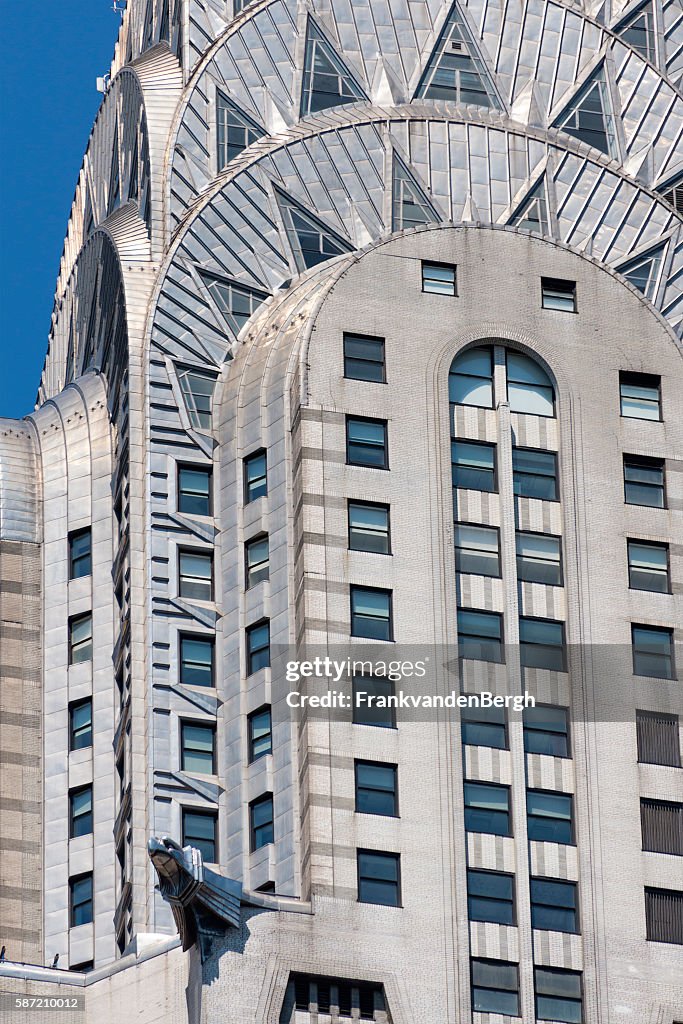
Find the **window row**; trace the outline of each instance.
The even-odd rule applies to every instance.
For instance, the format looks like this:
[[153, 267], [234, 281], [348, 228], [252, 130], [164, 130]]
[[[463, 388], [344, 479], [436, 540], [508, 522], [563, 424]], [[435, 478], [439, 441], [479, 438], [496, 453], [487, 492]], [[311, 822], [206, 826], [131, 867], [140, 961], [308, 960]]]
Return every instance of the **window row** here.
[[[564, 1024], [580, 1024], [583, 1020], [582, 977], [580, 972], [557, 968], [535, 966], [534, 971], [535, 1009], [536, 1019]], [[472, 1010], [479, 1012], [497, 1013], [512, 1016], [520, 1016], [519, 981], [518, 964], [503, 961], [473, 958], [471, 964]]]
[[[509, 786], [485, 782], [465, 781], [464, 786], [465, 810], [465, 831], [504, 836], [513, 836]], [[569, 794], [540, 790], [527, 790], [527, 835], [529, 840], [574, 845], [573, 797]]]

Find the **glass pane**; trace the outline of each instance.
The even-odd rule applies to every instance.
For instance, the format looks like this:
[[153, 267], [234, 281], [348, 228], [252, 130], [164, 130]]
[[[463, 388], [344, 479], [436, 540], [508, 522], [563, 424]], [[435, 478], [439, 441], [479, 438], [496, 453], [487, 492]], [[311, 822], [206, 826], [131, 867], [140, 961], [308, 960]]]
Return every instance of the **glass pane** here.
[[212, 641], [186, 638], [181, 638], [181, 661], [180, 682], [186, 685], [196, 685], [211, 686], [213, 682], [212, 676], [213, 654], [213, 645]]
[[490, 922], [510, 925], [514, 923], [512, 903], [491, 899], [481, 898], [471, 895], [468, 899], [468, 916], [470, 921], [477, 921]]
[[539, 994], [561, 996], [576, 998], [581, 998], [581, 976], [575, 972], [542, 968], [535, 968], [536, 989]]
[[378, 880], [396, 881], [398, 877], [398, 858], [392, 855], [384, 855], [380, 853], [372, 853], [366, 852], [359, 854], [359, 870], [361, 877], [366, 879], [370, 878]]
[[486, 871], [469, 870], [468, 875], [468, 890], [470, 894], [511, 901], [513, 897], [513, 881], [512, 876]]
[[353, 723], [388, 728], [394, 726], [394, 709], [388, 706], [382, 706], [376, 701], [385, 702], [393, 695], [394, 689], [392, 680], [377, 677], [365, 676], [356, 676], [353, 680]]
[[523, 617], [519, 619], [520, 643], [534, 643], [544, 645], [556, 645], [561, 646], [563, 642], [563, 629], [561, 623]]
[[501, 617], [495, 613], [472, 611], [458, 611], [458, 632], [471, 636], [475, 636], [498, 639], [501, 637]]
[[451, 374], [449, 380], [449, 396], [451, 402], [485, 408], [493, 408], [493, 386], [491, 381], [482, 380], [476, 377], [463, 376], [458, 374]]
[[490, 785], [466, 782], [464, 788], [466, 806], [486, 809], [507, 811], [509, 795], [507, 788]]
[[462, 743], [467, 745], [488, 746], [500, 749], [507, 749], [505, 725], [480, 722], [469, 722], [463, 720], [461, 724], [462, 736]]
[[488, 1012], [504, 1014], [514, 1016], [518, 1015], [518, 993], [475, 988], [473, 990], [473, 1010], [481, 1012]]
[[517, 967], [513, 964], [493, 962], [480, 960], [472, 960], [472, 980], [474, 985], [483, 987], [496, 988], [507, 991], [517, 992], [518, 984]]
[[497, 530], [483, 527], [463, 525], [455, 525], [455, 542], [458, 547], [474, 549], [484, 552], [492, 553], [498, 556], [498, 534]]
[[382, 591], [352, 589], [352, 606], [354, 613], [361, 615], [367, 615], [388, 618], [389, 614], [389, 594]]
[[538, 385], [517, 383], [508, 381], [508, 400], [512, 412], [550, 417], [554, 415], [553, 389], [549, 386], [543, 387]]
[[527, 791], [527, 813], [566, 820], [571, 820], [571, 797], [563, 794], [551, 793], [540, 791]]
[[548, 1020], [565, 1024], [581, 1024], [583, 1016], [581, 1002], [557, 999], [551, 997], [537, 996], [537, 1013], [538, 1019]]

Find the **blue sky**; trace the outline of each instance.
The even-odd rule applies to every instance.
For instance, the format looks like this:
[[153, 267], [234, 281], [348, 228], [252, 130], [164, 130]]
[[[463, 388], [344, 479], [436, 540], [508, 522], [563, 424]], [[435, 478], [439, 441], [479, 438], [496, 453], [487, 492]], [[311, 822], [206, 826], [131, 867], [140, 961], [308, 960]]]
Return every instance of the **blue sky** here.
[[0, 364], [0, 416], [21, 416], [32, 411], [46, 349], [54, 291], [67, 220], [85, 147], [101, 99], [94, 80], [108, 70], [121, 18], [112, 11], [112, 0], [70, 0], [69, 4], [45, 0], [40, 3], [4, 3], [2, 21], [4, 43], [0, 74]]

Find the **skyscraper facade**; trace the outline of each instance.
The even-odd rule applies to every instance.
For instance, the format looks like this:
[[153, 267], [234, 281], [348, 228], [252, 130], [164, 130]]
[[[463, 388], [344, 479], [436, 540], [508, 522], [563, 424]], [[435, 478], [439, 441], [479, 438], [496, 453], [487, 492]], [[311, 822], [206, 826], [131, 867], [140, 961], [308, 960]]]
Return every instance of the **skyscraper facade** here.
[[[0, 420], [0, 849], [0, 939], [8, 949], [0, 978], [18, 992], [84, 990], [93, 1020], [153, 997], [180, 1021], [500, 1024], [503, 1020], [667, 1024], [683, 1021], [683, 780], [681, 760], [683, 585], [683, 216], [683, 13], [678, 0], [635, 2], [376, 0], [129, 0], [72, 205], [35, 411], [20, 421]], [[527, 708], [447, 701], [483, 693], [529, 700]], [[347, 668], [311, 676], [306, 662], [326, 656]], [[58, 954], [63, 975], [37, 970]], [[330, 691], [331, 710], [309, 703]]]

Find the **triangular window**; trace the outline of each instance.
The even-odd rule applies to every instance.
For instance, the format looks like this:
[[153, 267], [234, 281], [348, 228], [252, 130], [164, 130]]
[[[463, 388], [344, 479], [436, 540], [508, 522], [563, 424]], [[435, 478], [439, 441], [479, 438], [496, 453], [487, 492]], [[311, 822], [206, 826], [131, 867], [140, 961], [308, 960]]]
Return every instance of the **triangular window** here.
[[217, 91], [216, 101], [217, 119], [217, 150], [218, 170], [222, 169], [235, 157], [250, 145], [265, 134], [263, 130], [222, 93]]
[[352, 245], [333, 231], [314, 215], [306, 210], [280, 189], [274, 188], [286, 227], [290, 245], [292, 249], [297, 267], [300, 273], [338, 255], [352, 251]]
[[656, 63], [657, 52], [654, 17], [652, 5], [649, 1], [626, 18], [614, 31], [627, 43], [652, 63]]
[[341, 59], [310, 18], [307, 31], [301, 103], [301, 117], [324, 109], [358, 101], [367, 98]]
[[178, 379], [188, 415], [193, 427], [203, 431], [210, 431], [212, 423], [211, 407], [216, 378], [212, 375], [199, 371], [187, 369], [178, 370]]
[[555, 126], [595, 148], [613, 157], [617, 157], [616, 134], [604, 69], [601, 67], [590, 79], [573, 99], [556, 121]]
[[448, 100], [463, 104], [473, 104], [486, 107], [502, 108], [491, 77], [471, 34], [456, 4], [454, 4], [421, 80], [416, 95], [423, 98]]
[[683, 175], [680, 175], [672, 179], [657, 189], [665, 201], [669, 203], [679, 214], [683, 216]]
[[544, 178], [542, 178], [532, 190], [518, 208], [510, 223], [522, 229], [544, 235], [549, 235], [549, 220]]
[[226, 279], [217, 278], [202, 272], [201, 276], [234, 334], [237, 335], [255, 311], [269, 295], [265, 292], [259, 291]]
[[118, 134], [118, 126], [115, 122], [114, 131], [114, 139], [110, 177], [110, 181], [108, 207], [108, 213], [110, 213], [119, 205], [120, 197], [120, 178], [119, 157]]
[[137, 201], [139, 189], [138, 176], [138, 168], [139, 136], [137, 130], [135, 136], [129, 176], [128, 193], [128, 198]]
[[404, 230], [421, 225], [439, 221], [432, 206], [423, 190], [400, 158], [394, 153], [393, 162], [393, 195], [392, 230]]
[[652, 250], [633, 259], [617, 268], [620, 273], [650, 301], [654, 301], [666, 248], [666, 243], [662, 243]]

